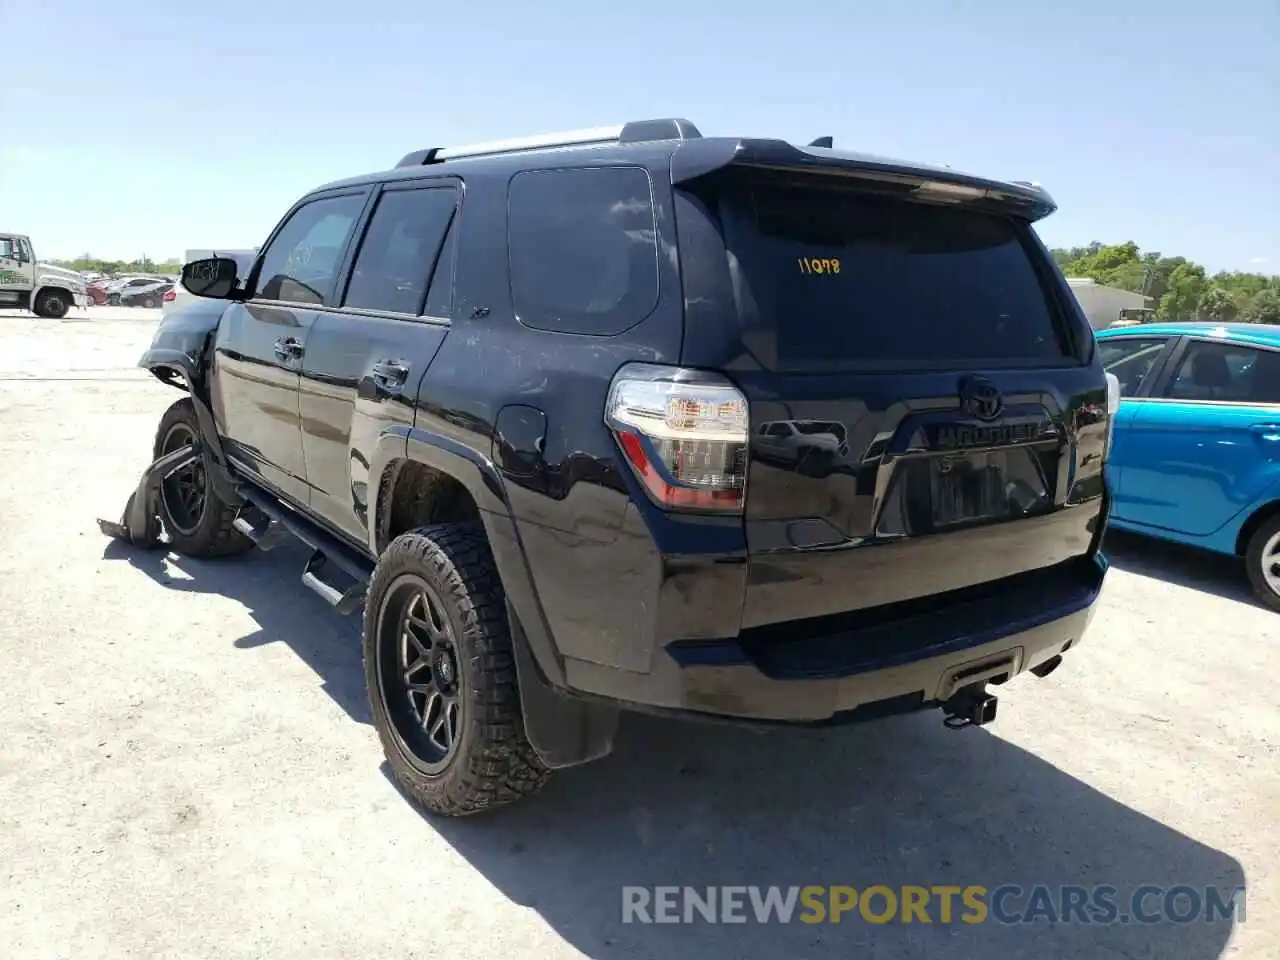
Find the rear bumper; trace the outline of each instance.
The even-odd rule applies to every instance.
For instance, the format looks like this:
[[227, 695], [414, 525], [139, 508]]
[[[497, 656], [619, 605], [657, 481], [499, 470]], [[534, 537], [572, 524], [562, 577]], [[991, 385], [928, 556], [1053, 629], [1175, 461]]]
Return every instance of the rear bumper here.
[[674, 642], [658, 652], [646, 674], [570, 658], [565, 659], [565, 681], [571, 691], [639, 709], [749, 722], [812, 724], [866, 719], [938, 706], [970, 678], [997, 672], [993, 683], [1001, 683], [1079, 645], [1091, 621], [1106, 569], [1105, 559], [1081, 560], [1094, 569], [1049, 603], [1036, 605], [1025, 596], [988, 604], [987, 608], [1006, 611], [1002, 622], [984, 622], [964, 601], [912, 620], [798, 640], [744, 637], [718, 641]]

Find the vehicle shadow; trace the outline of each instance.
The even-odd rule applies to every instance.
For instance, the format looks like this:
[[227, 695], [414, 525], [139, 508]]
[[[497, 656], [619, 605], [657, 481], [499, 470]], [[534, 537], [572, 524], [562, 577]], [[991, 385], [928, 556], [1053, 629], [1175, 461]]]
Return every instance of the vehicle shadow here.
[[[624, 886], [847, 886], [998, 887], [1114, 887], [1117, 910], [1128, 913], [1133, 892], [1144, 884], [1221, 889], [1224, 897], [1246, 884], [1240, 862], [1128, 807], [985, 730], [945, 731], [936, 712], [844, 728], [767, 733], [625, 714], [613, 754], [598, 763], [558, 772], [542, 793], [494, 814], [457, 821], [424, 814], [425, 821], [508, 899], [537, 912], [556, 935], [594, 960], [728, 960], [732, 958], [921, 957], [1065, 958], [1135, 956], [1205, 960], [1221, 956], [1234, 926], [1230, 919], [1184, 923], [1006, 923], [993, 915], [980, 925], [965, 924], [962, 902], [947, 924], [935, 898], [927, 909], [928, 922], [873, 924], [853, 910], [836, 923], [744, 923], [642, 924], [621, 922]], [[307, 552], [291, 544], [229, 562], [192, 560], [111, 541], [103, 556], [126, 561], [167, 589], [224, 595], [245, 604], [259, 630], [235, 643], [244, 649], [283, 641], [321, 677], [325, 690], [357, 722], [370, 723], [355, 619], [334, 616], [297, 581]], [[1029, 906], [1026, 892], [1003, 901], [1004, 911], [1019, 912]], [[1159, 909], [1158, 895], [1143, 906]]]
[[1153, 578], [1223, 598], [1262, 606], [1253, 593], [1244, 567], [1240, 559], [1213, 552], [1111, 528], [1106, 532], [1105, 549], [1113, 568]]
[[871, 886], [1018, 885], [1028, 892], [1003, 901], [1000, 918], [1027, 908], [1031, 886], [1117, 887], [1116, 906], [1127, 915], [1134, 891], [1145, 884], [1221, 888], [1225, 897], [1246, 884], [1241, 863], [1101, 794], [1036, 756], [983, 730], [946, 731], [935, 714], [924, 713], [855, 727], [760, 733], [625, 714], [614, 753], [602, 762], [559, 772], [541, 794], [492, 815], [455, 821], [424, 814], [433, 828], [512, 901], [535, 910], [565, 941], [597, 960], [846, 957], [1115, 957], [1210, 958], [1221, 956], [1233, 929], [1232, 919], [1180, 924], [1001, 923], [994, 914], [980, 925], [963, 922], [959, 898], [951, 923], [943, 923], [937, 899], [928, 907], [929, 922], [871, 924], [854, 910], [837, 923], [756, 923], [748, 899], [746, 924], [664, 924], [622, 923], [623, 886], [648, 886]]
[[359, 616], [339, 617], [299, 581], [310, 551], [292, 540], [268, 552], [256, 551], [232, 561], [194, 559], [171, 554], [162, 548], [142, 551], [117, 540], [109, 541], [104, 551], [104, 559], [123, 560], [167, 589], [225, 596], [244, 604], [259, 629], [235, 641], [237, 648], [250, 649], [277, 642], [286, 643], [321, 679], [325, 691], [355, 721], [369, 725], [371, 718], [363, 676]]

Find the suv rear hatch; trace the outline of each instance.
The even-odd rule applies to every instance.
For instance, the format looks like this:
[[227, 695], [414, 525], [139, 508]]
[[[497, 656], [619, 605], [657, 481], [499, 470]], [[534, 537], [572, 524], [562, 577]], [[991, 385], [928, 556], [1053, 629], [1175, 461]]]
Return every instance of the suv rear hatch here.
[[969, 184], [907, 174], [863, 176], [853, 163], [822, 166], [805, 150], [805, 166], [732, 163], [678, 185], [676, 202], [687, 309], [683, 365], [723, 370], [747, 397], [751, 436], [744, 504], [750, 571], [741, 624], [744, 638], [784, 623], [789, 636], [828, 634], [936, 613], [951, 600], [966, 609], [1030, 582], [1050, 607], [1055, 586], [1078, 591], [1082, 564], [1093, 551], [1103, 497], [1106, 384], [1092, 356], [1092, 339], [1030, 223], [1038, 212]]

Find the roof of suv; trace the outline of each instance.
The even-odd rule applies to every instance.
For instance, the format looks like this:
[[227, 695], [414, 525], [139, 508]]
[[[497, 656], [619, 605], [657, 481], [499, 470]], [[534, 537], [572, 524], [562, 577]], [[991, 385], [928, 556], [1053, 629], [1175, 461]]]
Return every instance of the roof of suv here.
[[594, 162], [611, 159], [671, 159], [673, 183], [687, 182], [733, 164], [794, 171], [841, 168], [860, 177], [901, 184], [939, 201], [992, 200], [1020, 208], [1029, 219], [1041, 219], [1056, 210], [1056, 203], [1040, 185], [1029, 181], [1006, 181], [967, 174], [943, 165], [933, 165], [833, 149], [825, 137], [801, 147], [780, 139], [725, 137], [703, 137], [693, 123], [683, 119], [662, 119], [464, 146], [427, 148], [408, 153], [394, 168], [335, 181], [316, 189], [323, 190], [422, 177], [425, 168], [443, 165], [443, 172], [457, 168], [458, 172], [515, 172], [535, 166], [540, 169], [582, 165], [584, 158]]

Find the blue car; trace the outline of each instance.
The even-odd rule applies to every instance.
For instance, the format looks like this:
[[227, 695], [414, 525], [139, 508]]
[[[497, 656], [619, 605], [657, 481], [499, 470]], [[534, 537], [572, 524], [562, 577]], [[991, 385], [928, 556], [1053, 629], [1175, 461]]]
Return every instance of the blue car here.
[[1255, 592], [1264, 603], [1280, 612], [1280, 326], [1249, 324], [1171, 323], [1109, 329], [1096, 333], [1103, 366], [1119, 380], [1122, 398], [1110, 455], [1110, 484], [1113, 497], [1111, 527], [1242, 557]]

